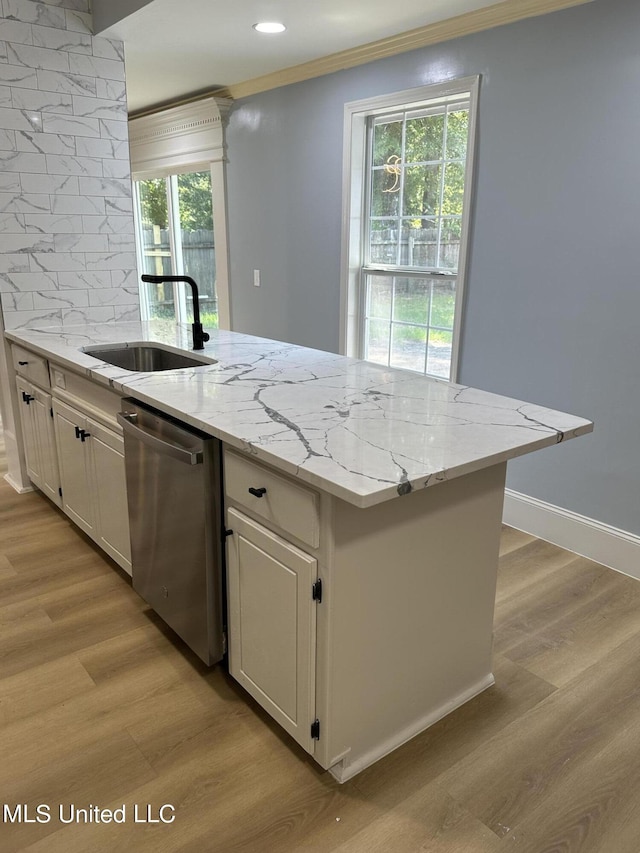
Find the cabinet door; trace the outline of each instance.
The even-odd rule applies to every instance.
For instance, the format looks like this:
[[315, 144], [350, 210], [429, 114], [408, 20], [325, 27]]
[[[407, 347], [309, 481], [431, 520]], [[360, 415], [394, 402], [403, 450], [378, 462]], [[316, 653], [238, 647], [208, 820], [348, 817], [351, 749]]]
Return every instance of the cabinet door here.
[[92, 479], [95, 484], [97, 543], [124, 569], [131, 575], [131, 557], [124, 457], [124, 442], [121, 436], [88, 418], [87, 427], [91, 435], [90, 442], [92, 470]]
[[34, 387], [33, 393], [34, 399], [31, 403], [35, 425], [39, 455], [40, 467], [40, 480], [39, 487], [48, 498], [58, 506], [63, 505], [59, 491], [60, 481], [54, 431], [54, 424], [52, 414], [52, 400], [51, 395], [39, 389]]
[[90, 432], [87, 428], [87, 419], [73, 409], [58, 400], [53, 401], [55, 433], [57, 441], [58, 457], [63, 494], [62, 507], [66, 514], [88, 535], [95, 539], [95, 516], [92, 491], [89, 475], [88, 442], [81, 439], [81, 431]]
[[41, 487], [41, 464], [38, 445], [38, 440], [35, 415], [35, 390], [31, 383], [19, 376], [15, 378], [20, 406], [20, 415], [25, 456], [28, 477], [34, 485]]
[[20, 410], [27, 471], [30, 480], [59, 507], [62, 503], [59, 492], [60, 482], [51, 405], [51, 396], [18, 375], [16, 381], [20, 406]]
[[311, 737], [310, 727], [315, 717], [315, 667], [316, 605], [312, 597], [312, 585], [317, 575], [317, 561], [286, 541], [234, 509], [229, 509], [226, 524], [233, 532], [227, 539], [228, 554], [229, 636], [229, 669], [234, 678], [309, 752], [313, 753], [315, 741]]

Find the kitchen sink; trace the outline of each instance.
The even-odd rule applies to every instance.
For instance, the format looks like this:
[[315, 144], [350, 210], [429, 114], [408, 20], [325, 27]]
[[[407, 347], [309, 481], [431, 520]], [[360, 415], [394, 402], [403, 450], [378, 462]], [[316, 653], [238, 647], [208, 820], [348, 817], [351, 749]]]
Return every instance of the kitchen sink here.
[[81, 351], [95, 358], [117, 367], [135, 372], [152, 372], [202, 366], [216, 363], [216, 360], [204, 356], [188, 354], [159, 344], [148, 343], [126, 343], [83, 347]]

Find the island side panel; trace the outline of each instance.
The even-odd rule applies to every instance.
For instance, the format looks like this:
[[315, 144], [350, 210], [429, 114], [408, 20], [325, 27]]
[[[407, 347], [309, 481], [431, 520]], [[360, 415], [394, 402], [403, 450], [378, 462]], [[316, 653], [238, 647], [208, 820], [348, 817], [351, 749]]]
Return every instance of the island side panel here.
[[321, 568], [326, 580], [323, 602], [318, 609], [318, 640], [317, 707], [322, 733], [316, 748], [316, 759], [343, 782], [493, 683], [491, 668], [493, 619], [506, 464], [502, 464], [363, 510], [334, 498], [331, 508], [332, 540], [328, 562]]

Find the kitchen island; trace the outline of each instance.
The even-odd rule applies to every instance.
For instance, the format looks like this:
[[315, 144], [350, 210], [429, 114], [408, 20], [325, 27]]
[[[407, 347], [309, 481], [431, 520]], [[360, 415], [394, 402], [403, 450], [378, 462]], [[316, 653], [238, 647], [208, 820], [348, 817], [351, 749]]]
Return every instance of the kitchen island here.
[[8, 331], [8, 340], [121, 396], [133, 397], [223, 440], [227, 537], [229, 664], [230, 672], [323, 767], [343, 782], [493, 683], [491, 668], [492, 623], [506, 461], [512, 458], [590, 432], [593, 425], [587, 420], [485, 392], [302, 347], [225, 331], [213, 332], [203, 354], [216, 363], [156, 373], [135, 373], [98, 361], [80, 350], [89, 345], [152, 340], [188, 350], [187, 330], [136, 324]]

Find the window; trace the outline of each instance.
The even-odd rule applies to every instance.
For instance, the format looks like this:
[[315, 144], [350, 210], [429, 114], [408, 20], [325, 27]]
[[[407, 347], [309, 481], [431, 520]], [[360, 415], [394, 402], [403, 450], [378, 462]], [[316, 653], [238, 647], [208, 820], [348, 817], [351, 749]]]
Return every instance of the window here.
[[345, 210], [343, 308], [343, 344], [347, 353], [380, 364], [402, 368], [450, 381], [456, 377], [468, 219], [477, 82], [476, 78], [347, 105], [345, 128]]
[[[136, 218], [141, 272], [159, 275], [188, 275], [196, 281], [199, 291], [202, 323], [207, 328], [218, 328], [218, 309], [216, 287], [216, 271], [211, 174], [208, 169], [160, 178], [153, 178], [135, 182]], [[141, 299], [143, 316], [150, 318], [171, 319], [189, 323], [193, 323], [192, 294], [191, 289], [180, 284], [142, 284]]]
[[[129, 122], [139, 272], [160, 275], [188, 275], [197, 282], [201, 303], [201, 319], [205, 328], [231, 328], [228, 285], [228, 263], [226, 234], [225, 163], [224, 126], [231, 104], [222, 98], [206, 97], [196, 102], [164, 109], [152, 114], [133, 118]], [[186, 323], [193, 322], [191, 289], [182, 283], [146, 284], [140, 283], [141, 311], [143, 319], [164, 319]]]

